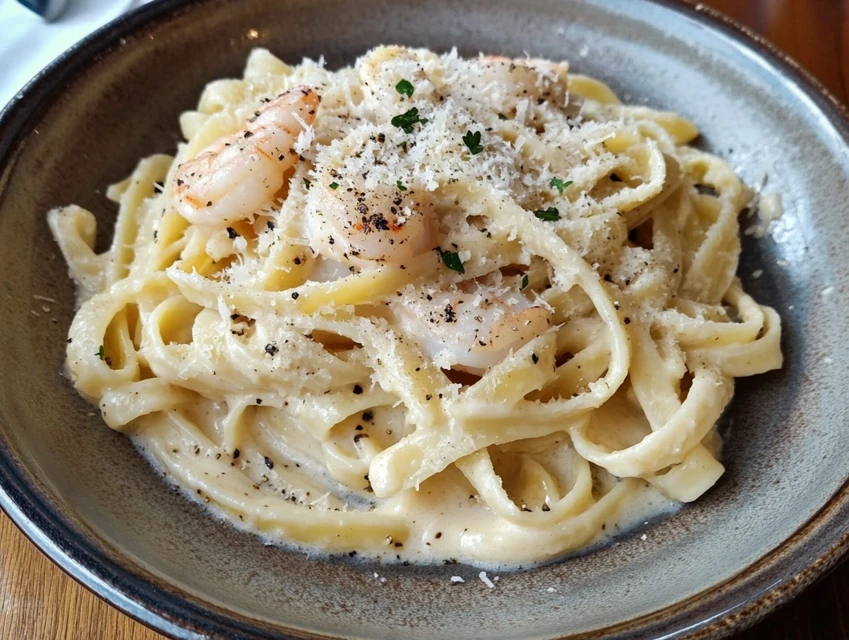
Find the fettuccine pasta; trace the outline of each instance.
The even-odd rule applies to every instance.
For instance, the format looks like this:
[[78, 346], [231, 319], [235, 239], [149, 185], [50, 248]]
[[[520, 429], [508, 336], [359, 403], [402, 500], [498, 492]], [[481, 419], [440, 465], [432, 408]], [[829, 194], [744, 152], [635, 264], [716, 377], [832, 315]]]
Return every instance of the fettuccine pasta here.
[[723, 160], [688, 145], [699, 135], [694, 124], [672, 113], [623, 104], [601, 82], [568, 72], [566, 63], [481, 56], [475, 60], [398, 47], [379, 47], [338, 72], [308, 59], [293, 68], [262, 49], [251, 54], [243, 79], [213, 81], [181, 123], [186, 140], [175, 155], [144, 158], [129, 178], [107, 191], [119, 208], [111, 249], [94, 253], [95, 216], [76, 205], [50, 211], [48, 221], [78, 287], [80, 305], [68, 334], [67, 366], [77, 390], [99, 406], [106, 425], [131, 437], [168, 479], [239, 526], [277, 541], [338, 553], [407, 561], [457, 560], [500, 566], [541, 562], [596, 543], [628, 523], [703, 495], [723, 473], [716, 423], [732, 397], [734, 379], [781, 367], [780, 318], [746, 294], [735, 274], [740, 251], [738, 215], [754, 196]]

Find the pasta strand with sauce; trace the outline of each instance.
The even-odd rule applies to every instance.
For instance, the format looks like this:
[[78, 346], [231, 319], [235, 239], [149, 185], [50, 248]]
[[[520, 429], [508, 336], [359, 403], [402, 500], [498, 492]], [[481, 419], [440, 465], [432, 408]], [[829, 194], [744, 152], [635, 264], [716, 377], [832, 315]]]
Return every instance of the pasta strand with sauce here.
[[94, 254], [95, 216], [75, 205], [51, 211], [47, 219], [78, 286], [80, 306], [69, 332], [67, 366], [78, 392], [98, 404], [107, 425], [128, 435], [172, 481], [240, 526], [277, 541], [389, 559], [449, 560], [510, 566], [545, 561], [597, 542], [631, 519], [699, 498], [723, 474], [716, 423], [732, 396], [734, 379], [781, 367], [780, 318], [746, 294], [735, 275], [740, 249], [737, 217], [754, 195], [721, 159], [688, 146], [699, 134], [694, 124], [672, 113], [621, 104], [608, 86], [568, 71], [566, 63], [484, 57], [469, 59], [398, 47], [377, 47], [351, 67], [332, 72], [313, 60], [291, 67], [264, 50], [253, 51], [242, 79], [213, 81], [181, 123], [186, 140], [175, 157], [153, 155], [107, 194], [119, 207], [114, 242], [105, 254]]

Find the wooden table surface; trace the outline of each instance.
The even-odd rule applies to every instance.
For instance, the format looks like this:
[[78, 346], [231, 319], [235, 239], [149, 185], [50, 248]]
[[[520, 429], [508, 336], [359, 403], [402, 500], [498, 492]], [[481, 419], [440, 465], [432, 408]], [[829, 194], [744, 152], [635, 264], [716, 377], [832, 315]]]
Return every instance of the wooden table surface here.
[[[6, 516], [0, 513], [0, 640], [162, 640], [162, 636], [137, 623], [100, 600], [68, 577], [44, 556], [20, 533]], [[712, 5], [766, 36], [808, 69], [845, 103], [849, 103], [849, 0], [708, 0], [704, 3]], [[755, 627], [738, 635], [738, 640], [765, 638], [780, 640], [810, 640], [849, 638], [849, 563], [847, 563]]]

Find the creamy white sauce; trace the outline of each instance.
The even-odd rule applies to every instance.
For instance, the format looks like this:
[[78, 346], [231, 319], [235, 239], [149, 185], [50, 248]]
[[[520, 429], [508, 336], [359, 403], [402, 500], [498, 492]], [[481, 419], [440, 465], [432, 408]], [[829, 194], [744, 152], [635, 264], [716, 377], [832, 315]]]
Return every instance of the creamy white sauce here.
[[[94, 216], [74, 205], [48, 213], [48, 221], [79, 287], [80, 307], [69, 332], [68, 369], [79, 391], [97, 402], [106, 424], [129, 435], [166, 480], [219, 516], [273, 545], [380, 562], [467, 563], [481, 567], [480, 581], [494, 588], [497, 571], [532, 566], [596, 548], [705, 493], [723, 473], [714, 425], [732, 397], [734, 376], [752, 375], [781, 366], [779, 317], [747, 296], [735, 276], [739, 250], [737, 216], [751, 194], [722, 160], [687, 146], [699, 131], [675, 114], [619, 104], [608, 87], [590, 78], [568, 74], [565, 62], [462, 58], [396, 47], [380, 47], [335, 73], [310, 60], [291, 68], [261, 49], [251, 56], [244, 79], [210, 83], [195, 110], [181, 118], [187, 142], [176, 157], [151, 156], [108, 194], [120, 205], [112, 250], [94, 255]], [[776, 194], [761, 196], [761, 223], [775, 219], [780, 203]]]

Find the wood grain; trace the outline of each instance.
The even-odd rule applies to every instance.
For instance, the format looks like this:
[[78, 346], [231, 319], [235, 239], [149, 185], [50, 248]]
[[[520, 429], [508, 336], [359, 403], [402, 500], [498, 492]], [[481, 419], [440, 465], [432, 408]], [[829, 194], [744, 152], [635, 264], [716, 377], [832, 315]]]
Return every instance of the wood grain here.
[[[0, 514], [0, 640], [159, 640], [164, 637], [125, 616], [90, 593], [58, 569], [27, 540], [4, 515]], [[709, 0], [710, 4], [766, 36], [807, 68], [844, 102], [848, 102], [849, 72], [849, 0]], [[843, 566], [757, 626], [737, 636], [738, 640], [769, 638], [777, 640], [811, 640], [849, 638], [849, 563]]]
[[98, 598], [66, 575], [28, 541], [4, 514], [0, 514], [0, 637], [4, 640], [161, 640], [163, 636], [134, 621]]

